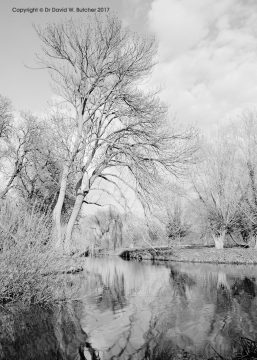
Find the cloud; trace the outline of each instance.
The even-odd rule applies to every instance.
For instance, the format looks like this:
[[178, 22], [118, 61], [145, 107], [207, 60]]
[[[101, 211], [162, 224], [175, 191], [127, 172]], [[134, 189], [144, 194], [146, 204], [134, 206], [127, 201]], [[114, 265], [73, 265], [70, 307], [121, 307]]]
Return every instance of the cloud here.
[[153, 84], [161, 84], [162, 90], [161, 96], [178, 113], [178, 117], [184, 122], [195, 123], [200, 127], [209, 128], [215, 123], [221, 121], [230, 111], [247, 103], [257, 102], [257, 3], [250, 0], [217, 0], [215, 3], [211, 0], [154, 0], [148, 14], [149, 26], [159, 41], [158, 65], [153, 74]]

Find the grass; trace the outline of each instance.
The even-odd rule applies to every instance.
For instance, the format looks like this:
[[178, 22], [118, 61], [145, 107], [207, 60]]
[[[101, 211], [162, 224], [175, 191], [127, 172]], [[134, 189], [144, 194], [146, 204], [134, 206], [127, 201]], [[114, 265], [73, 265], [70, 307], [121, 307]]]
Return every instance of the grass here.
[[24, 206], [18, 206], [6, 200], [0, 203], [0, 304], [4, 305], [8, 303], [39, 304], [47, 304], [63, 297], [63, 291], [59, 292], [58, 289], [63, 289], [67, 279], [57, 275], [60, 271], [65, 273], [65, 269], [71, 266], [70, 260], [62, 256], [54, 250], [54, 246], [52, 238], [52, 223], [50, 214], [43, 214], [38, 211], [36, 205], [31, 209]]
[[237, 264], [257, 264], [257, 250], [249, 248], [248, 249], [242, 248], [227, 248], [220, 250], [213, 248], [208, 247], [196, 248], [185, 248], [174, 247], [170, 248], [160, 249], [156, 248], [157, 252], [152, 249], [133, 249], [124, 251], [121, 255], [121, 257], [129, 259], [144, 260], [157, 260], [172, 261], [185, 262], [204, 263]]

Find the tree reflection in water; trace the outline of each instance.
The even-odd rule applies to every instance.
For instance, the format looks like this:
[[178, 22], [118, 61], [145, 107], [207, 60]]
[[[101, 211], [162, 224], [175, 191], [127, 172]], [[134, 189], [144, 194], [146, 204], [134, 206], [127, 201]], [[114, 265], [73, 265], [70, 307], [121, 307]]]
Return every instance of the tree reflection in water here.
[[76, 312], [78, 304], [75, 303], [68, 306], [57, 306], [45, 309], [39, 306], [31, 306], [25, 309], [12, 309], [2, 312], [0, 318], [0, 359], [6, 359], [10, 360], [15, 359], [30, 360], [34, 359], [41, 360], [49, 360], [53, 359], [62, 360], [71, 359], [84, 360], [84, 347], [86, 343], [87, 336], [80, 326], [78, 317]]
[[[236, 267], [213, 266], [182, 264], [155, 266], [149, 264], [115, 261], [115, 266], [109, 264], [105, 267], [97, 266], [98, 276], [101, 272], [103, 285], [101, 293], [93, 308], [94, 316], [101, 322], [102, 318], [105, 322], [101, 325], [92, 322], [91, 328], [85, 319], [85, 328], [89, 334], [94, 347], [103, 350], [103, 359], [151, 359], [164, 358], [168, 356], [184, 356], [202, 359], [216, 355], [215, 350], [226, 357], [241, 350], [241, 337], [255, 340], [257, 327], [255, 311], [256, 307], [256, 281], [254, 276], [245, 275], [240, 271], [235, 271]], [[104, 342], [99, 342], [99, 338], [104, 338]], [[142, 296], [147, 288], [149, 292]], [[93, 326], [98, 326], [96, 332]], [[136, 276], [134, 266], [137, 268]]]
[[251, 353], [256, 355], [256, 344], [253, 340], [257, 340], [256, 286], [255, 267], [249, 268], [192, 264], [168, 264], [159, 266], [141, 263], [127, 262], [120, 259], [92, 259], [87, 262], [87, 271], [80, 285], [80, 300], [54, 309], [31, 308], [26, 312], [14, 313], [3, 313], [0, 318], [1, 359], [34, 359], [88, 360], [119, 359], [130, 360], [175, 359], [179, 358], [194, 359], [215, 359], [221, 356], [225, 359], [249, 357]]
[[188, 274], [177, 270], [175, 267], [170, 266], [170, 282], [174, 292], [174, 295], [179, 297], [181, 302], [182, 300], [185, 305], [187, 302], [187, 298], [186, 291], [192, 288], [197, 283]]
[[126, 306], [127, 301], [126, 300], [125, 289], [125, 285], [124, 274], [119, 275], [117, 269], [114, 269], [114, 274], [113, 272], [112, 277], [108, 276], [108, 278], [106, 282], [103, 286], [101, 295], [97, 297], [97, 303], [99, 307], [103, 310], [111, 308], [113, 312], [114, 312]]

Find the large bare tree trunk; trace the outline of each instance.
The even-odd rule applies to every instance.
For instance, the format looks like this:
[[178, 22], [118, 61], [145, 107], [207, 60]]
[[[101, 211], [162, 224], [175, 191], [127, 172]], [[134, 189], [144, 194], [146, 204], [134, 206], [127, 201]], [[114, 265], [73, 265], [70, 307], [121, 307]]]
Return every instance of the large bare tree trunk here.
[[72, 234], [76, 220], [79, 214], [86, 194], [88, 193], [89, 189], [89, 183], [90, 181], [88, 177], [87, 172], [86, 174], [82, 174], [81, 178], [78, 181], [77, 186], [77, 190], [75, 203], [73, 207], [72, 212], [67, 225], [65, 236], [65, 244], [64, 246], [65, 252], [69, 253], [70, 249]]
[[61, 214], [65, 197], [67, 185], [69, 169], [67, 165], [64, 165], [63, 171], [61, 179], [60, 189], [58, 199], [53, 212], [53, 218], [55, 226], [56, 234], [56, 248], [57, 248], [61, 249], [63, 246], [62, 239], [61, 218]]
[[66, 253], [69, 253], [70, 251], [71, 240], [72, 234], [76, 220], [79, 214], [83, 203], [84, 197], [83, 193], [79, 193], [76, 197], [76, 199], [69, 221], [67, 225], [65, 237], [65, 240], [64, 249]]
[[83, 202], [90, 189], [90, 188], [97, 176], [98, 175], [94, 175], [90, 177], [88, 176], [87, 172], [83, 174], [82, 175], [82, 176], [78, 182], [79, 185], [77, 191], [76, 200], [70, 217], [67, 226], [65, 236], [65, 244], [64, 246], [65, 252], [69, 253], [70, 251], [70, 247], [72, 238], [72, 234], [76, 220], [81, 210]]
[[[81, 112], [78, 116], [78, 125], [76, 137], [74, 143], [69, 164], [64, 164], [63, 172], [61, 180], [60, 191], [57, 203], [54, 210], [53, 215], [57, 234], [57, 238], [56, 247], [58, 248], [63, 247], [62, 231], [61, 226], [61, 213], [65, 197], [67, 186], [69, 171], [70, 167], [75, 160], [79, 147], [82, 135], [83, 121], [83, 116]], [[77, 197], [72, 213], [72, 214], [67, 227], [66, 233], [70, 241], [72, 230], [74, 226], [78, 213], [76, 215], [78, 205], [76, 205], [77, 201]], [[67, 242], [65, 239], [64, 250], [66, 251]], [[83, 201], [83, 197], [82, 200], [79, 210], [80, 210]], [[76, 213], [75, 221], [73, 219]], [[66, 235], [65, 238], [66, 240]]]
[[227, 232], [223, 231], [219, 236], [213, 235], [214, 242], [215, 244], [215, 248], [218, 249], [223, 249], [224, 247], [225, 233]]

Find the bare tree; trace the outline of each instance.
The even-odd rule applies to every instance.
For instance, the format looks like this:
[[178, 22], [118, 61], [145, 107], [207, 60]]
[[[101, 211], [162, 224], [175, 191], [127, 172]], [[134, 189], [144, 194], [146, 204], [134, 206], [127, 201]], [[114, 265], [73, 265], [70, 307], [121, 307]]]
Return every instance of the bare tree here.
[[11, 132], [12, 128], [12, 123], [13, 119], [12, 108], [10, 100], [0, 95], [0, 139], [7, 139], [9, 136]]
[[122, 247], [122, 229], [123, 225], [121, 215], [115, 210], [110, 206], [106, 211], [102, 210], [97, 212], [92, 218], [92, 226], [95, 230], [94, 232], [97, 238], [95, 241], [97, 241], [101, 247], [114, 250], [118, 247]]
[[58, 185], [60, 170], [59, 165], [54, 157], [50, 147], [47, 148], [44, 136], [45, 134], [45, 129], [41, 129], [39, 132], [37, 128], [36, 140], [34, 137], [30, 150], [24, 156], [23, 162], [15, 183], [15, 188], [20, 196], [29, 204], [33, 205], [37, 204], [38, 210], [45, 212], [54, 208], [58, 196], [59, 188], [59, 183]]
[[10, 100], [0, 95], [0, 169], [3, 170], [5, 166], [6, 162], [6, 158], [8, 157], [10, 146], [10, 139], [12, 134], [13, 128], [13, 119], [12, 106]]
[[204, 208], [205, 214], [216, 248], [221, 250], [224, 246], [224, 242], [226, 234], [230, 234], [236, 227], [240, 210], [240, 204], [242, 196], [241, 187], [241, 169], [239, 165], [236, 145], [230, 142], [230, 137], [224, 137], [215, 138], [212, 144], [204, 145], [202, 162], [196, 166], [196, 170], [193, 177], [193, 186]]
[[175, 240], [179, 240], [182, 238], [186, 237], [190, 232], [190, 225], [185, 219], [185, 217], [183, 213], [183, 209], [181, 205], [181, 202], [178, 201], [173, 203], [173, 208], [168, 209], [168, 220], [166, 226], [167, 235], [171, 242]]
[[0, 194], [0, 198], [5, 197], [9, 190], [14, 186], [16, 181], [22, 170], [25, 167], [28, 160], [28, 156], [37, 148], [37, 144], [39, 136], [39, 129], [38, 124], [35, 118], [28, 114], [24, 114], [23, 118], [21, 118], [19, 124], [12, 126], [12, 133], [8, 141], [8, 142], [4, 157], [5, 167], [10, 174], [7, 175], [8, 179], [5, 185]]
[[67, 226], [65, 238], [65, 247], [68, 252], [74, 225], [84, 203], [87, 203], [90, 191], [101, 183], [105, 182], [122, 189], [122, 185], [131, 187], [142, 200], [146, 200], [154, 189], [156, 182], [167, 173], [178, 175], [190, 160], [195, 149], [189, 141], [192, 137], [192, 133], [178, 134], [170, 131], [167, 120], [166, 108], [162, 105], [156, 95], [145, 92], [140, 87], [141, 82], [151, 71], [154, 65], [153, 60], [156, 50], [156, 45], [153, 39], [141, 37], [122, 27], [120, 22], [115, 18], [107, 17], [101, 21], [96, 17], [94, 23], [75, 23], [71, 21], [61, 24], [53, 24], [37, 31], [43, 45], [44, 55], [40, 57], [41, 64], [50, 71], [60, 96], [68, 102], [74, 115], [70, 120], [73, 125], [66, 157], [63, 161], [59, 195], [54, 211], [54, 218], [58, 235], [58, 245], [62, 245], [61, 230], [61, 213], [67, 188], [68, 180], [75, 162], [77, 171], [76, 200]]
[[243, 181], [241, 206], [241, 215], [238, 224], [238, 229], [241, 233], [245, 241], [249, 241], [253, 239], [255, 244], [255, 248], [257, 248], [257, 243], [256, 239], [257, 233], [257, 163], [256, 159], [257, 145], [257, 127], [256, 123], [257, 117], [257, 109], [253, 107], [249, 107], [238, 113], [238, 118], [233, 121], [231, 127], [231, 131], [235, 142], [240, 152], [240, 164], [242, 171], [241, 177]]

